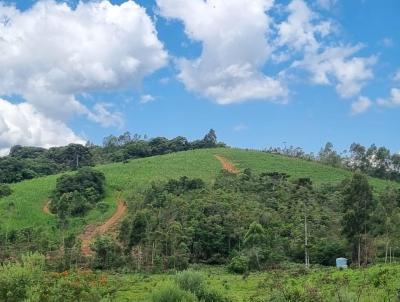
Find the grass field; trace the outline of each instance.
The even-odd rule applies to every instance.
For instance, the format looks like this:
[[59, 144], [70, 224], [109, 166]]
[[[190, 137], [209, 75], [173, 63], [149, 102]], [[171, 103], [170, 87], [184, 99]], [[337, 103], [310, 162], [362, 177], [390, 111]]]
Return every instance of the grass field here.
[[[213, 155], [220, 154], [232, 161], [239, 169], [250, 168], [258, 172], [265, 171], [276, 171], [288, 173], [293, 177], [310, 177], [316, 184], [327, 183], [337, 183], [350, 175], [349, 171], [338, 169], [312, 162], [254, 151], [227, 149], [196, 150], [134, 160], [127, 163], [111, 164], [95, 167], [105, 173], [107, 186], [105, 200], [110, 206], [106, 214], [94, 209], [84, 218], [76, 218], [71, 222], [70, 232], [79, 232], [86, 224], [104, 220], [111, 216], [115, 208], [115, 197], [117, 193], [135, 190], [148, 186], [152, 181], [179, 177], [185, 175], [191, 177], [198, 177], [208, 182], [212, 181], [221, 168], [219, 163]], [[55, 218], [42, 212], [43, 206], [54, 187], [58, 175], [54, 175], [22, 182], [12, 185], [14, 193], [10, 196], [0, 200], [0, 227], [10, 229], [19, 229], [27, 227], [40, 227], [56, 233], [55, 227], [56, 222]], [[371, 182], [377, 191], [383, 190], [391, 182], [371, 178]]]
[[[276, 301], [361, 301], [366, 302], [389, 301], [396, 301], [398, 292], [400, 288], [400, 264], [378, 265], [363, 269], [356, 269], [340, 270], [333, 268], [326, 268], [320, 267], [307, 270], [300, 265], [264, 272], [251, 273], [245, 278], [241, 275], [230, 274], [223, 267], [201, 267], [193, 268], [204, 274], [208, 287], [217, 289], [234, 302], [262, 301], [269, 301], [273, 296], [285, 297], [287, 300], [272, 300]], [[146, 275], [142, 274], [110, 275], [109, 279], [119, 285], [114, 301], [120, 302], [135, 301], [150, 301], [151, 292], [172, 283], [174, 279], [174, 273], [169, 274], [160, 274]]]

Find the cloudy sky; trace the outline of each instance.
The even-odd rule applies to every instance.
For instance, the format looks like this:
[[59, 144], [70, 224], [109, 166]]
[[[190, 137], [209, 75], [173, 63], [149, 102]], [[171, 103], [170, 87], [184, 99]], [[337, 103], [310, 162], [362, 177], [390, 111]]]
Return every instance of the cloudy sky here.
[[395, 151], [400, 151], [400, 23], [400, 0], [288, 0], [204, 0], [68, 1], [0, 0], [0, 154], [5, 154], [10, 146], [17, 144], [48, 147], [89, 140], [100, 144], [103, 136], [127, 131], [154, 136], [186, 136], [191, 139], [199, 138], [210, 128], [216, 129], [219, 138], [232, 146], [258, 148], [288, 144], [304, 147], [306, 151], [316, 151], [329, 140], [341, 151], [353, 142], [384, 145]]

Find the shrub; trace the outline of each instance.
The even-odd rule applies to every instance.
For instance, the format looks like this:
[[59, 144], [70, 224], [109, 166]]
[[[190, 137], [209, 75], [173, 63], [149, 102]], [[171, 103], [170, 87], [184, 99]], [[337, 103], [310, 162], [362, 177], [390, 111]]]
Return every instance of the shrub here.
[[100, 212], [105, 213], [107, 212], [109, 208], [109, 204], [105, 202], [98, 202], [96, 205], [96, 207]]
[[176, 280], [177, 285], [182, 289], [194, 293], [198, 293], [203, 289], [204, 285], [204, 277], [201, 273], [193, 271], [188, 270], [182, 272], [177, 275]]
[[0, 184], [0, 198], [8, 196], [12, 194], [12, 190], [9, 185], [4, 184]]
[[159, 290], [154, 293], [153, 294], [151, 300], [153, 302], [197, 302], [198, 300], [194, 294], [186, 291], [176, 286], [172, 285], [170, 285]]
[[198, 301], [207, 302], [229, 302], [230, 300], [217, 290], [215, 289], [208, 288], [205, 283], [205, 279], [204, 275], [198, 272], [188, 270], [178, 274], [175, 280], [179, 288], [193, 294], [197, 297]]
[[105, 269], [118, 268], [123, 264], [122, 253], [121, 247], [116, 243], [113, 239], [106, 236], [100, 236], [96, 238], [96, 239], [91, 248], [96, 254], [93, 264], [94, 269]]
[[57, 179], [56, 189], [52, 192], [52, 201], [50, 205], [51, 210], [59, 216], [64, 216], [68, 214], [75, 216], [83, 215], [98, 202], [104, 196], [105, 190], [104, 188], [105, 178], [104, 174], [91, 168], [86, 167], [81, 169], [74, 175], [63, 175]]
[[229, 271], [234, 273], [241, 274], [245, 273], [248, 269], [248, 263], [249, 261], [247, 257], [240, 255], [238, 256], [233, 257], [228, 267]]

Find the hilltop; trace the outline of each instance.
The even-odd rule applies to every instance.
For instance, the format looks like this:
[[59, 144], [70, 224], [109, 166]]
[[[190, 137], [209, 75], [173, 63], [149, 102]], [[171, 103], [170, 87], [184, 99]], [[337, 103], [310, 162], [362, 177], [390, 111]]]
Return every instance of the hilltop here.
[[[332, 167], [315, 162], [263, 152], [229, 148], [208, 149], [187, 151], [133, 160], [123, 163], [115, 163], [96, 166], [95, 169], [104, 173], [106, 177], [106, 196], [104, 201], [110, 206], [105, 213], [95, 209], [90, 212], [88, 216], [75, 219], [70, 227], [71, 231], [76, 232], [82, 231], [84, 225], [106, 220], [116, 210], [116, 199], [118, 195], [133, 189], [145, 189], [151, 182], [185, 176], [193, 178], [200, 178], [209, 183], [213, 181], [222, 167], [214, 155], [220, 155], [231, 161], [240, 171], [249, 168], [257, 172], [279, 172], [286, 173], [293, 178], [308, 177], [317, 185], [325, 183], [336, 184], [351, 176], [351, 171]], [[52, 175], [12, 184], [13, 195], [0, 199], [0, 206], [2, 210], [0, 215], [1, 227], [7, 230], [29, 228], [40, 228], [56, 234], [56, 218], [43, 210], [46, 203], [59, 175]], [[370, 177], [370, 181], [376, 192], [380, 192], [390, 185], [397, 186], [397, 183]]]

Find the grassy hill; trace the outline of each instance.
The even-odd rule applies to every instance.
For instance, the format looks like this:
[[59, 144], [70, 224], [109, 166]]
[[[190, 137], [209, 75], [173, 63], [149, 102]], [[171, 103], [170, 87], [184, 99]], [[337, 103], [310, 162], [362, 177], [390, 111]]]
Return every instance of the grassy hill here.
[[[219, 154], [231, 161], [240, 169], [250, 168], [258, 172], [267, 171], [285, 172], [293, 177], [310, 177], [315, 184], [328, 183], [337, 183], [350, 175], [349, 171], [322, 165], [318, 163], [261, 152], [236, 149], [222, 148], [218, 149], [206, 149], [182, 152], [134, 160], [127, 163], [120, 163], [104, 165], [95, 168], [105, 173], [107, 186], [105, 202], [109, 204], [109, 208], [104, 214], [98, 210], [92, 210], [85, 218], [74, 218], [70, 226], [72, 232], [80, 231], [86, 224], [104, 220], [111, 216], [115, 209], [115, 198], [118, 193], [128, 190], [144, 188], [155, 180], [174, 178], [182, 176], [196, 177], [201, 178], [207, 182], [211, 182], [222, 167], [214, 155]], [[50, 193], [55, 186], [56, 180], [59, 174], [47, 177], [39, 178], [11, 185], [14, 193], [10, 196], [0, 200], [0, 226], [9, 230], [30, 227], [40, 227], [56, 234], [56, 220], [53, 216], [43, 213], [43, 207]], [[378, 179], [370, 178], [371, 183], [377, 192], [383, 190], [389, 185], [398, 185], [390, 182]]]

